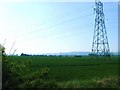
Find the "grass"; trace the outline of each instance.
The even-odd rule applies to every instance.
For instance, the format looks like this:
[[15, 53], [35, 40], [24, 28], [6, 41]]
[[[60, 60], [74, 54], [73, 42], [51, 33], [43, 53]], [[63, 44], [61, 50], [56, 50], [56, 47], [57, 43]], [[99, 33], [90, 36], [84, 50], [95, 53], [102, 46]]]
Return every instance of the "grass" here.
[[[50, 70], [49, 73], [49, 77], [52, 79], [56, 80], [60, 86], [65, 87], [95, 87], [100, 86], [100, 87], [110, 86], [111, 82], [115, 86], [113, 83], [115, 80], [115, 84], [117, 82], [118, 72], [118, 58], [115, 56], [111, 57], [111, 60], [104, 60], [104, 58], [102, 58], [98, 60], [96, 58], [92, 57], [58, 57], [51, 57], [29, 56], [15, 56], [11, 59], [14, 61], [19, 64], [20, 63], [24, 62], [25, 60], [29, 60], [35, 65], [32, 67], [30, 67], [34, 70], [38, 70], [43, 67], [43, 68], [47, 66]], [[110, 81], [108, 82], [110, 83], [106, 84], [106, 80]], [[28, 67], [27, 69], [29, 69]], [[31, 71], [30, 73], [32, 73]]]

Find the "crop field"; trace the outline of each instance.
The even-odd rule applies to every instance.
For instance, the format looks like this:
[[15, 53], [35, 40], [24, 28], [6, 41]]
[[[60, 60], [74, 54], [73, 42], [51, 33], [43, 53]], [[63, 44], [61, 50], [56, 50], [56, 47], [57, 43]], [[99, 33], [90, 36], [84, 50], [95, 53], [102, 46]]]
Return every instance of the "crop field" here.
[[[97, 83], [98, 86], [103, 85], [100, 87], [117, 87], [116, 83], [118, 78], [118, 57], [116, 56], [111, 57], [111, 60], [110, 60], [103, 58], [98, 59], [94, 57], [87, 56], [79, 57], [51, 57], [31, 56], [16, 56], [12, 57], [12, 60], [19, 64], [26, 61], [30, 61], [33, 65], [33, 67], [26, 67], [27, 70], [32, 69], [29, 73], [25, 73], [24, 76], [26, 76], [26, 77], [35, 70], [39, 70], [38, 71], [42, 68], [46, 68], [45, 67], [49, 68], [49, 78], [53, 80], [57, 81], [57, 83], [61, 85], [63, 87], [95, 87], [96, 83]], [[107, 81], [107, 85], [106, 83]], [[102, 83], [104, 84], [101, 84]]]

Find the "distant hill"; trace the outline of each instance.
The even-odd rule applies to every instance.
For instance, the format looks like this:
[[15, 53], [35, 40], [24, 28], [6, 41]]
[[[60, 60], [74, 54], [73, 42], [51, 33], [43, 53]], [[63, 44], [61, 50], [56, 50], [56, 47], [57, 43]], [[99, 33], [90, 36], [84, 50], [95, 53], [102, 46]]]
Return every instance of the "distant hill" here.
[[[78, 55], [85, 56], [89, 55], [90, 52], [63, 52], [59, 53], [48, 53], [45, 55], [62, 55], [65, 56], [63, 55], [72, 56]], [[111, 52], [111, 55], [118, 55], [118, 52]]]
[[[44, 55], [42, 56], [46, 55], [49, 56], [50, 55], [54, 55], [52, 56], [56, 55], [54, 56], [60, 56], [58, 55], [63, 56], [87, 56], [91, 53], [89, 52], [63, 52], [59, 53], [50, 53], [38, 54], [34, 54], [37, 55]], [[120, 55], [120, 51], [119, 53], [117, 52], [111, 52], [111, 55]], [[24, 54], [27, 56], [31, 55], [33, 54]], [[18, 54], [15, 55], [20, 56]]]
[[80, 55], [85, 56], [83, 55], [87, 55], [91, 52], [63, 52], [62, 55], [74, 55], [72, 56], [76, 55]]
[[91, 52], [62, 52], [60, 53], [48, 53], [45, 55], [59, 55], [66, 56], [64, 55], [70, 56], [81, 55], [82, 56], [87, 55]]

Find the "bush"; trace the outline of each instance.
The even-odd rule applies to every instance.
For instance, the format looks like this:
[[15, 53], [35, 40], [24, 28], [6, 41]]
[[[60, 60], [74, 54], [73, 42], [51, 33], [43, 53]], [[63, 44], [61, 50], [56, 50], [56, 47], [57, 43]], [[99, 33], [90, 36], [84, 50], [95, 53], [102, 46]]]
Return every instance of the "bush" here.
[[[3, 89], [10, 88], [47, 88], [45, 87], [49, 88], [53, 88], [58, 86], [57, 85], [56, 81], [52, 80], [50, 80], [48, 76], [49, 68], [45, 67], [46, 68], [42, 68], [39, 70], [35, 70], [37, 71], [32, 70], [32, 66], [33, 68], [34, 66], [30, 60], [25, 60], [24, 62], [20, 62], [19, 65], [16, 61], [10, 60], [9, 59], [6, 55], [5, 52], [5, 48], [1, 48], [2, 52], [2, 73], [3, 71], [2, 76], [3, 76], [2, 79], [3, 80], [2, 83], [3, 86], [2, 87]], [[33, 73], [29, 73], [32, 71], [33, 71]]]

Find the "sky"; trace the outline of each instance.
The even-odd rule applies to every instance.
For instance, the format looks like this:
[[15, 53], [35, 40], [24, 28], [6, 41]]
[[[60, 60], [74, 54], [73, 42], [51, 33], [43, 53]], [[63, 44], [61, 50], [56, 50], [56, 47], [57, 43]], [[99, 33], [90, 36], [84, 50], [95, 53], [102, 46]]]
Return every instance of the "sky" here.
[[[16, 49], [16, 54], [26, 53], [31, 54], [39, 54], [50, 53], [71, 52], [75, 51], [86, 52], [91, 52], [92, 46], [94, 27], [95, 19], [95, 15], [94, 11], [95, 3], [93, 2], [2, 2], [4, 3], [0, 3], [0, 43], [5, 45], [7, 55], [8, 54], [12, 54]], [[104, 10], [106, 27], [108, 38], [110, 49], [110, 51], [118, 51], [118, 7], [117, 2], [105, 2], [103, 3], [104, 7]]]

